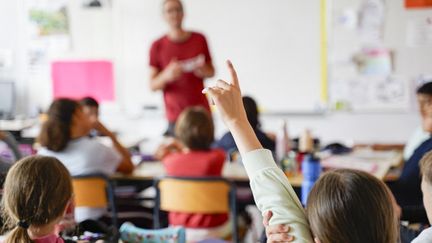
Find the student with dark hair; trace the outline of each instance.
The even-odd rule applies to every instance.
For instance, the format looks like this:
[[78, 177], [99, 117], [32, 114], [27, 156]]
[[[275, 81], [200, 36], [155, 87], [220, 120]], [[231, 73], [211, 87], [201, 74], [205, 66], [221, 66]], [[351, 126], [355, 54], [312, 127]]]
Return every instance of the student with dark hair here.
[[[133, 165], [130, 158], [129, 152], [119, 143], [114, 134], [107, 129], [99, 122], [93, 124], [83, 112], [81, 106], [77, 101], [63, 98], [55, 100], [51, 105], [48, 111], [48, 119], [43, 125], [38, 140], [42, 147], [38, 152], [39, 154], [56, 157], [62, 162], [73, 176], [83, 174], [98, 173], [111, 174], [117, 171], [125, 173], [130, 173], [133, 169]], [[98, 219], [106, 212], [106, 208], [92, 208], [80, 207], [75, 210], [75, 215], [78, 222], [88, 219]], [[114, 149], [107, 147], [96, 140], [88, 137], [88, 133], [93, 128], [111, 139]]]
[[[428, 223], [425, 210], [423, 206], [423, 199], [421, 190], [420, 163], [421, 158], [428, 152], [432, 150], [432, 82], [426, 82], [417, 89], [417, 98], [421, 117], [422, 127], [412, 137], [408, 143], [405, 150], [406, 154], [411, 156], [405, 161], [402, 172], [399, 178], [396, 182], [390, 184], [390, 188], [395, 196], [398, 203], [402, 209], [401, 219], [413, 222]], [[410, 152], [411, 149], [414, 148], [412, 152]]]
[[[179, 117], [175, 129], [175, 133], [178, 140], [182, 145], [179, 152], [169, 153], [162, 159], [167, 175], [171, 176], [190, 177], [221, 176], [226, 154], [221, 149], [211, 149], [210, 147], [214, 138], [214, 127], [212, 119], [207, 110], [201, 107], [192, 107], [184, 110]], [[172, 225], [180, 225], [186, 227], [188, 241], [194, 241], [203, 240], [207, 238], [223, 238], [229, 235], [231, 231], [228, 222], [228, 216], [226, 213], [218, 214], [194, 214], [171, 212], [169, 214], [169, 223]]]
[[405, 146], [404, 151], [404, 159], [408, 160], [414, 152], [417, 147], [423, 142], [431, 137], [432, 129], [432, 118], [431, 114], [432, 106], [432, 80], [425, 83], [418, 88], [416, 94], [417, 99], [421, 117], [422, 121], [422, 125], [417, 128], [411, 136]]
[[[242, 97], [244, 108], [246, 112], [247, 118], [255, 133], [263, 147], [272, 151], [273, 153], [275, 150], [275, 143], [274, 139], [267, 134], [261, 130], [261, 125], [259, 119], [259, 113], [257, 105], [254, 99], [248, 96]], [[227, 133], [223, 135], [221, 139], [216, 142], [214, 146], [220, 148], [224, 149], [228, 153], [235, 151], [237, 151], [237, 147], [235, 143], [234, 139], [231, 133], [227, 131]]]
[[84, 113], [89, 117], [91, 121], [97, 121], [99, 117], [99, 104], [94, 98], [90, 97], [83, 97], [79, 102], [81, 105]]
[[[84, 114], [87, 115], [90, 120], [91, 124], [97, 124], [99, 120], [99, 103], [94, 98], [90, 97], [84, 97], [78, 102], [81, 104]], [[89, 133], [90, 138], [91, 137], [95, 137], [99, 135], [100, 135], [96, 129], [92, 129]]]

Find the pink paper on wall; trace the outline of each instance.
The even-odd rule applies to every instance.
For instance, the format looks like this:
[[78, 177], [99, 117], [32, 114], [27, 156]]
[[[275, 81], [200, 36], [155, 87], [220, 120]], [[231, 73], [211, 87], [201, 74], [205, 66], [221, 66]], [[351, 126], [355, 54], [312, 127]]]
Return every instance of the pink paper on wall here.
[[54, 98], [66, 97], [69, 98], [79, 99], [85, 96], [90, 96], [99, 101], [110, 101], [114, 100], [114, 89], [113, 66], [112, 62], [108, 61], [57, 61], [52, 63], [52, 69], [53, 91]]

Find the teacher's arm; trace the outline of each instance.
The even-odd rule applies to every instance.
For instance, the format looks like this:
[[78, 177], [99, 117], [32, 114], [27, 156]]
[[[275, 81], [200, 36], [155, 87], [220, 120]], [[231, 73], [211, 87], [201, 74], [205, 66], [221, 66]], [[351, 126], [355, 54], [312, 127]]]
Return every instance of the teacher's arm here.
[[158, 68], [151, 66], [150, 67], [150, 89], [153, 91], [163, 90], [166, 86], [169, 83], [174, 81], [181, 76], [183, 72], [180, 63], [175, 59], [174, 59], [170, 61], [170, 63], [163, 70], [159, 70]]
[[213, 66], [212, 62], [208, 62], [210, 63], [207, 63], [202, 66], [197, 68], [194, 72], [194, 74], [198, 77], [203, 79], [206, 78], [210, 78], [214, 76], [215, 72], [214, 66]]

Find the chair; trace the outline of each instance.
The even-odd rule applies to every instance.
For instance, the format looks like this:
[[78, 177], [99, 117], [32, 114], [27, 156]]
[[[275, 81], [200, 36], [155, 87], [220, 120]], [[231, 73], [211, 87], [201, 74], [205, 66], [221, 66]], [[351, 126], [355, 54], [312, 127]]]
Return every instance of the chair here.
[[117, 210], [116, 209], [114, 195], [114, 187], [112, 183], [107, 176], [103, 174], [96, 173], [94, 174], [90, 174], [75, 176], [73, 176], [72, 181], [76, 207], [85, 207], [104, 208], [108, 208], [111, 213], [111, 219], [112, 225], [116, 230], [118, 226]]
[[172, 227], [161, 229], [144, 229], [136, 227], [132, 224], [128, 222], [124, 222], [120, 228], [120, 240], [126, 243], [164, 243], [168, 242], [177, 243], [186, 243], [185, 233], [185, 229], [182, 227]]
[[238, 242], [238, 233], [236, 195], [236, 189], [234, 183], [219, 177], [166, 177], [155, 180], [154, 184], [156, 189], [156, 194], [154, 212], [154, 228], [160, 228], [160, 210], [188, 213], [212, 214], [219, 213], [230, 213], [232, 221], [232, 234], [233, 242]]

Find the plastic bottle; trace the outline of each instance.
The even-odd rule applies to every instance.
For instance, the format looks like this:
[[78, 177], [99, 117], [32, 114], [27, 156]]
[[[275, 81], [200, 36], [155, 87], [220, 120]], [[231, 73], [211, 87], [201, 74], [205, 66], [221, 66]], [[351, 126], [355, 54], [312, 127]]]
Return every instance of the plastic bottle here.
[[321, 166], [319, 158], [316, 157], [312, 154], [306, 154], [302, 163], [302, 169], [303, 179], [301, 191], [301, 200], [303, 205], [306, 205], [307, 199], [310, 192], [313, 186], [319, 177], [321, 173]]
[[301, 165], [301, 169], [303, 176], [302, 188], [301, 193], [301, 197], [303, 205], [306, 205], [308, 195], [314, 184], [319, 177], [321, 173], [321, 165], [318, 157], [314, 156], [314, 148], [313, 137], [311, 134], [310, 130], [305, 130], [301, 136], [299, 140], [299, 151], [304, 154], [304, 156]]
[[291, 149], [291, 145], [290, 140], [287, 129], [287, 123], [284, 119], [281, 125], [280, 130], [277, 134], [276, 145], [276, 158], [278, 162], [282, 165], [282, 161], [287, 157], [289, 152]]

